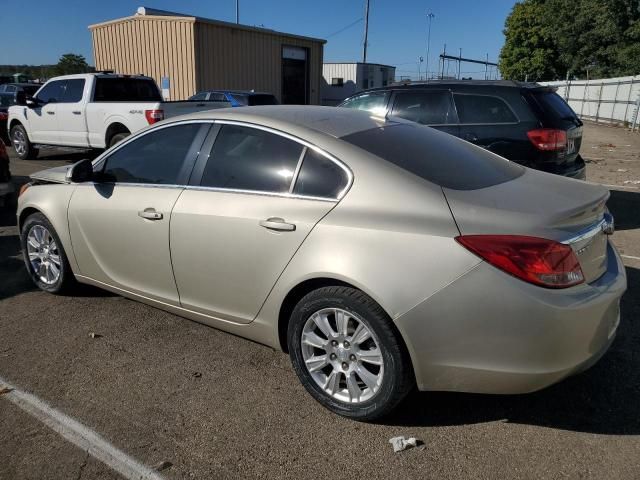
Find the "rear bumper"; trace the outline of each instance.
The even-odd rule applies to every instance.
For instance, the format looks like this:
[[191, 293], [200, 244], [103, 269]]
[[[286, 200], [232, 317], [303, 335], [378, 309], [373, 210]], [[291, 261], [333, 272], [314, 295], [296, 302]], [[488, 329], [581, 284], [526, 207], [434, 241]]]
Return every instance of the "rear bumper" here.
[[608, 271], [595, 282], [561, 290], [544, 289], [518, 280], [483, 262], [465, 275], [397, 319], [396, 323], [406, 342], [411, 355], [419, 389], [502, 394], [526, 393], [546, 387], [593, 365], [607, 350], [614, 339], [620, 316], [619, 301], [626, 288], [626, 274], [617, 252], [609, 245]]

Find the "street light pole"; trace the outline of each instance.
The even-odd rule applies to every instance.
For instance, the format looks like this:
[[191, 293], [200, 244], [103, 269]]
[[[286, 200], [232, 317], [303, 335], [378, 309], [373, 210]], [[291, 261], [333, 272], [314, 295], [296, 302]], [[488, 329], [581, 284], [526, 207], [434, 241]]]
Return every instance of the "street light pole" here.
[[427, 47], [426, 64], [426, 73], [425, 77], [428, 82], [429, 67], [430, 45], [431, 24], [432, 20], [435, 16], [432, 12], [428, 12], [427, 14], [428, 24]]
[[236, 0], [236, 24], [239, 24], [239, 0]]
[[366, 0], [365, 5], [365, 19], [364, 17], [365, 22], [364, 26], [365, 26], [364, 34], [363, 55], [363, 63], [367, 63], [367, 52], [368, 34], [369, 12], [369, 0]]

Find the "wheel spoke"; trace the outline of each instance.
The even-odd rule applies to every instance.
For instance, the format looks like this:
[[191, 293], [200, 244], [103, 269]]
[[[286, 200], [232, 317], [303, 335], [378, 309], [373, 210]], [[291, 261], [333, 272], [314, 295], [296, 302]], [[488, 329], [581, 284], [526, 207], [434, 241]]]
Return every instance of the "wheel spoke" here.
[[46, 267], [44, 263], [42, 262], [41, 262], [38, 267], [38, 274], [41, 280], [46, 278]]
[[50, 271], [52, 275], [52, 279], [55, 280], [58, 276], [60, 272], [60, 269], [55, 264], [50, 262], [48, 265], [49, 271]]
[[322, 315], [317, 313], [312, 316], [313, 321], [327, 338], [329, 339], [336, 336], [336, 335], [331, 326], [328, 320], [327, 315]]
[[39, 254], [36, 252], [28, 252], [29, 259], [32, 261], [35, 260], [39, 259]]
[[336, 322], [337, 332], [340, 336], [341, 335], [347, 336], [347, 330], [348, 322], [349, 318], [343, 310], [336, 309], [334, 314]]
[[35, 237], [35, 233], [34, 235], [29, 235], [27, 241], [27, 242], [32, 248], [37, 249], [38, 249], [40, 245]]
[[370, 338], [371, 334], [369, 330], [365, 327], [363, 323], [360, 322], [356, 328], [352, 337], [352, 343], [357, 345], [361, 344]]
[[316, 348], [325, 349], [327, 341], [323, 339], [314, 332], [303, 332], [302, 343], [309, 345]]
[[311, 357], [305, 361], [309, 372], [314, 372], [319, 370], [325, 367], [328, 363], [327, 359], [327, 355], [322, 355], [320, 356], [315, 356]]
[[354, 373], [352, 373], [347, 376], [347, 387], [349, 395], [350, 402], [359, 402], [361, 392], [360, 387], [358, 384]]
[[358, 356], [361, 361], [376, 365], [382, 365], [382, 356], [380, 350], [376, 348], [372, 350], [361, 350], [358, 352]]
[[339, 387], [341, 372], [336, 372], [338, 371], [333, 370], [327, 378], [324, 387], [325, 390], [328, 390], [331, 395], [334, 395], [337, 391]]
[[359, 365], [356, 369], [357, 374], [368, 387], [373, 390], [376, 386], [377, 382], [377, 376], [370, 372], [365, 368]]
[[57, 254], [50, 253], [49, 256], [50, 260], [56, 265], [59, 266], [61, 265], [60, 260], [60, 256]]

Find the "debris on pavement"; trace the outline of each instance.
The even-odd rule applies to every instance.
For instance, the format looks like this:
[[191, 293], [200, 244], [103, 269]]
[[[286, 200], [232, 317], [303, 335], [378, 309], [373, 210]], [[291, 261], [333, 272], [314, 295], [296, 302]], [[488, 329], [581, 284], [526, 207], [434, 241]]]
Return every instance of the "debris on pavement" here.
[[397, 453], [411, 447], [416, 447], [418, 444], [418, 440], [414, 437], [407, 438], [403, 436], [397, 436], [399, 437], [394, 437], [389, 440], [393, 447], [395, 453]]
[[167, 461], [162, 461], [153, 467], [154, 470], [157, 471], [163, 471], [173, 466], [173, 465], [171, 462]]
[[93, 333], [95, 332], [90, 332], [89, 335], [90, 338], [101, 338], [102, 336], [101, 334]]
[[197, 372], [193, 372], [192, 375], [195, 378], [201, 378], [203, 373], [195, 371]]
[[13, 388], [5, 387], [4, 387], [0, 389], [0, 395], [6, 394], [11, 392], [12, 390], [13, 392]]
[[628, 171], [629, 170], [624, 168], [621, 168], [617, 169], [617, 172], [623, 172], [623, 173]]
[[622, 183], [627, 184], [639, 185], [640, 184], [640, 180], [626, 180]]

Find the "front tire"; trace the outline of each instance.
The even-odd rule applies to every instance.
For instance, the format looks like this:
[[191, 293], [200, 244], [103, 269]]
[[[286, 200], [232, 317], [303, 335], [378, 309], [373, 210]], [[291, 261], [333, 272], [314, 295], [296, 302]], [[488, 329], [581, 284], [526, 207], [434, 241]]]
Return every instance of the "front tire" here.
[[35, 159], [39, 153], [38, 149], [34, 147], [29, 138], [25, 129], [22, 125], [16, 125], [11, 130], [11, 141], [15, 151], [19, 158], [23, 160], [31, 159]]
[[54, 228], [45, 216], [36, 212], [27, 218], [21, 230], [21, 241], [26, 268], [32, 280], [40, 289], [49, 293], [58, 294], [69, 293], [77, 284], [61, 242]]
[[288, 346], [293, 367], [302, 384], [317, 401], [334, 413], [360, 421], [370, 421], [378, 419], [390, 413], [414, 386], [414, 376], [408, 353], [400, 336], [393, 326], [391, 319], [375, 301], [361, 291], [348, 287], [322, 287], [304, 296], [293, 310], [288, 328]]

